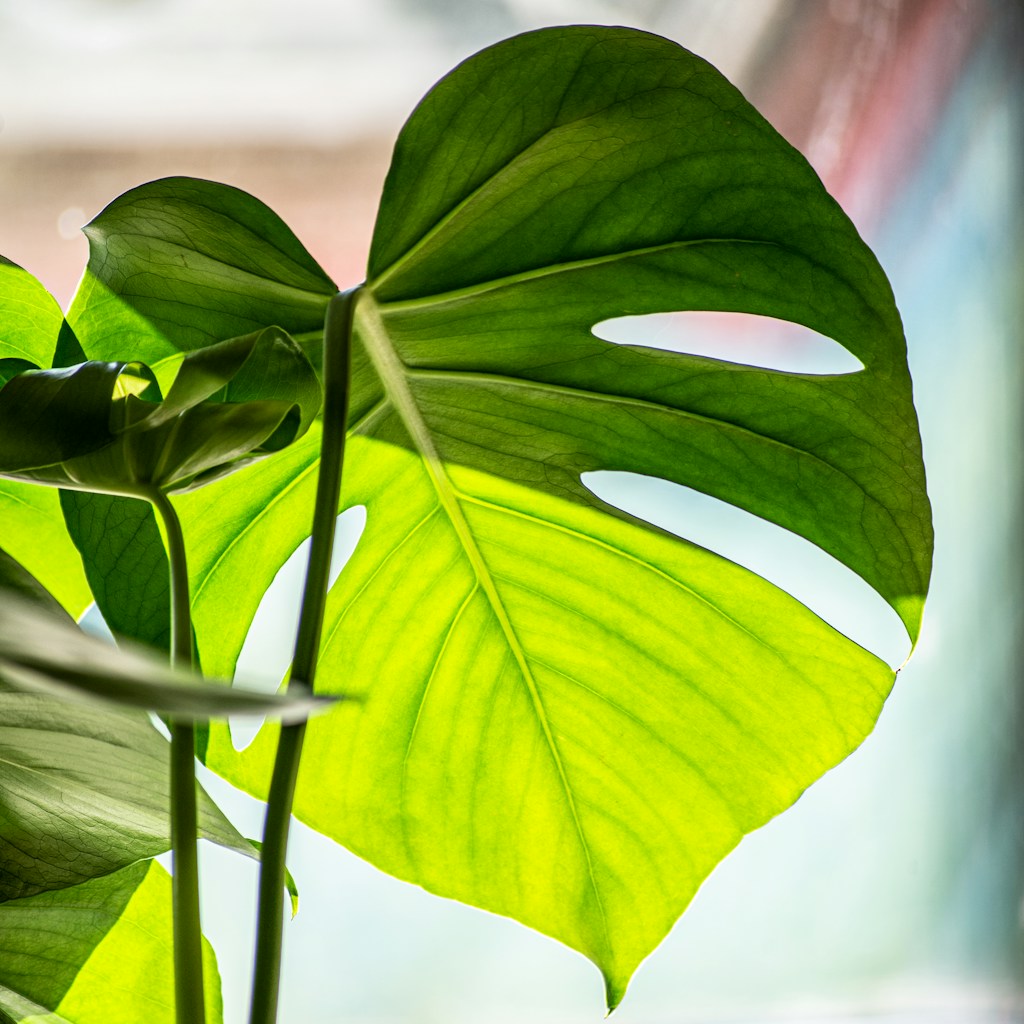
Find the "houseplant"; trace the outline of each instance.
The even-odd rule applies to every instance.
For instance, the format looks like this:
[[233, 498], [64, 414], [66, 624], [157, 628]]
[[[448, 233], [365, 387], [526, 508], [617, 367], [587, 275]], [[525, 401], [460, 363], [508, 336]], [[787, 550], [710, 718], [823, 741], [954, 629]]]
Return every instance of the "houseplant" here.
[[[769, 519], [816, 543], [871, 583], [916, 638], [931, 556], [928, 508], [900, 320], [879, 265], [808, 166], [711, 66], [664, 39], [625, 29], [574, 27], [527, 33], [473, 56], [429, 92], [401, 132], [384, 192], [364, 285], [342, 295], [283, 223], [255, 198], [215, 183], [169, 178], [126, 192], [89, 224], [90, 266], [65, 319], [27, 274], [7, 269], [5, 354], [80, 375], [132, 364], [137, 381], [167, 390], [206, 353], [268, 331], [324, 364], [325, 415], [314, 423], [300, 399], [218, 385], [196, 402], [279, 401], [268, 434], [215, 464], [232, 469], [272, 441], [278, 452], [172, 499], [184, 531], [197, 658], [208, 675], [229, 677], [260, 598], [280, 565], [317, 522], [294, 679], [350, 701], [302, 726], [268, 727], [241, 753], [218, 720], [197, 728], [195, 751], [209, 767], [269, 802], [253, 1021], [274, 1019], [287, 824], [301, 751], [303, 770], [293, 802], [297, 816], [397, 876], [525, 922], [583, 952], [600, 967], [614, 1008], [638, 962], [659, 942], [708, 872], [742, 836], [784, 809], [870, 732], [895, 672], [755, 574], [601, 503], [579, 480], [584, 471], [623, 468], [684, 483]], [[12, 481], [2, 534], [9, 552], [74, 614], [86, 601], [73, 540], [92, 594], [117, 635], [169, 645], [167, 555], [151, 506], [124, 494], [50, 493]], [[735, 310], [789, 319], [835, 339], [864, 365], [849, 375], [799, 375], [599, 341], [592, 326], [611, 317], [684, 309]], [[63, 919], [83, 891], [65, 882], [0, 906], [0, 927], [26, 943], [19, 974], [0, 978], [14, 1020], [29, 1002], [71, 1020], [141, 1019], [132, 998], [169, 999], [135, 984], [121, 1002], [94, 995], [97, 941], [61, 958], [86, 970], [56, 982], [31, 965], [34, 921]], [[82, 882], [104, 902], [128, 878], [110, 928], [126, 932], [156, 873], [126, 846], [122, 870]], [[368, 526], [338, 583], [323, 601], [335, 512], [365, 505]], [[102, 409], [74, 453], [4, 469], [12, 475], [110, 454], [126, 430]], [[193, 1001], [180, 1019], [197, 1020], [204, 998], [178, 971]], [[172, 646], [188, 661], [187, 631]], [[38, 522], [54, 540], [40, 552]], [[334, 494], [345, 453], [341, 503]]]

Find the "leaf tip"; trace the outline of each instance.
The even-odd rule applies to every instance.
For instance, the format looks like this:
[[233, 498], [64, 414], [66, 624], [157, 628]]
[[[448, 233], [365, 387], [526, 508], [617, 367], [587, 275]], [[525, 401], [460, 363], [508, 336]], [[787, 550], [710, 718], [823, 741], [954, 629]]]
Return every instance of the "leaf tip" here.
[[608, 972], [602, 971], [605, 985], [605, 998], [607, 1009], [604, 1019], [608, 1019], [617, 1008], [623, 999], [630, 980], [630, 976], [618, 977]]

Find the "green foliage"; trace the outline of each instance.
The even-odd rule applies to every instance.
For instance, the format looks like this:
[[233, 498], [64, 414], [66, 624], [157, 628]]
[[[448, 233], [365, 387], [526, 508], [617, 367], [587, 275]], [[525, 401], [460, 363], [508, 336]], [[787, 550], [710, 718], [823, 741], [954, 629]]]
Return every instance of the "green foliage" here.
[[[3, 831], [0, 835], [0, 902], [78, 884], [166, 850], [169, 843], [168, 800], [168, 745], [146, 716], [127, 708], [155, 709], [181, 716], [260, 712], [303, 718], [323, 701], [294, 695], [263, 695], [200, 681], [157, 664], [146, 654], [114, 649], [78, 630], [59, 606], [22, 567], [0, 550], [0, 760], [4, 765], [2, 799]], [[249, 856], [253, 851], [204, 792], [200, 805], [202, 835]]]
[[[317, 687], [360, 700], [309, 724], [295, 806], [298, 817], [388, 871], [433, 891], [516, 918], [583, 952], [604, 972], [610, 1008], [720, 858], [858, 746], [871, 729], [895, 677], [892, 669], [756, 574], [603, 503], [580, 480], [590, 470], [629, 470], [683, 483], [781, 525], [821, 547], [870, 583], [916, 637], [932, 558], [929, 509], [900, 318], [880, 266], [808, 165], [712, 67], [669, 41], [631, 30], [590, 27], [545, 30], [510, 39], [469, 59], [429, 92], [399, 136], [378, 215], [366, 283], [356, 296], [342, 508], [365, 505], [368, 527], [328, 601]], [[260, 599], [283, 561], [306, 536], [320, 444], [319, 389], [300, 348], [312, 349], [335, 287], [282, 221], [254, 197], [215, 183], [173, 178], [144, 185], [115, 200], [89, 225], [90, 265], [67, 317], [81, 347], [69, 370], [31, 370], [12, 362], [0, 406], [11, 427], [0, 470], [112, 493], [61, 499], [100, 609], [121, 635], [166, 644], [164, 550], [147, 507], [121, 495], [212, 483], [175, 499], [189, 545], [192, 612], [202, 664], [215, 675], [230, 675]], [[862, 362], [859, 372], [826, 376], [786, 373], [599, 340], [593, 326], [612, 317], [686, 309], [740, 311], [788, 319], [833, 338]], [[2, 354], [44, 367], [61, 325], [32, 280], [5, 264], [13, 289], [1, 312], [15, 326]], [[241, 787], [265, 797], [279, 727], [269, 724], [245, 752], [236, 753], [223, 723], [211, 723], [205, 762]], [[28, 413], [45, 387], [60, 401], [70, 394], [93, 432], [62, 433], [61, 420], [38, 430]], [[253, 456], [282, 449], [231, 476], [216, 477]], [[36, 573], [48, 589], [59, 575], [57, 561]]]
[[[54, 1024], [171, 1024], [175, 1020], [171, 963], [170, 879], [164, 869], [152, 861], [130, 865], [123, 870], [54, 892], [0, 904], [0, 947], [5, 952], [0, 962], [0, 1018]], [[207, 1019], [213, 1024], [222, 1020], [219, 978], [212, 948], [204, 946], [205, 969], [210, 982], [207, 992]]]
[[185, 355], [165, 400], [153, 372], [143, 363], [89, 361], [58, 370], [21, 372], [0, 390], [0, 425], [4, 430], [4, 450], [0, 450], [0, 473], [70, 489], [147, 498], [157, 491], [185, 490], [235, 470], [241, 461], [280, 450], [307, 430], [319, 407], [319, 388], [313, 368], [291, 337], [270, 326], [258, 332], [205, 347]]
[[[313, 710], [325, 710], [331, 699], [302, 694], [298, 686], [286, 694], [265, 694], [231, 686], [226, 682], [204, 681], [181, 671], [164, 667], [146, 650], [122, 646], [113, 652], [109, 644], [85, 634], [68, 619], [41, 612], [25, 602], [0, 591], [0, 679], [14, 687], [81, 703], [134, 708], [158, 712], [179, 719], [206, 718], [231, 714], [271, 714], [283, 722], [304, 720]], [[6, 558], [0, 551], [0, 561]]]

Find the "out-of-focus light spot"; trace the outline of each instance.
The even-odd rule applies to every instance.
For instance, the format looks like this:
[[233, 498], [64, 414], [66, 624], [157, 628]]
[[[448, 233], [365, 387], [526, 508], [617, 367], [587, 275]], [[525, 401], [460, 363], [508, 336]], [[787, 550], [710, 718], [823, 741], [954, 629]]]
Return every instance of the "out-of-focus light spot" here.
[[57, 219], [57, 232], [62, 239], [71, 240], [78, 238], [82, 227], [86, 222], [86, 215], [82, 208], [74, 206], [67, 208], [60, 213]]

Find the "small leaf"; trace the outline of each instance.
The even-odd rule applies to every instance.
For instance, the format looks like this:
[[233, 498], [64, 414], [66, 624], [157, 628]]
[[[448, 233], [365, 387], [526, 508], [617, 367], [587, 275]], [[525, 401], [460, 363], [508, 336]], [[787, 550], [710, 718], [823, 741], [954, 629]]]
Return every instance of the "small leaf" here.
[[78, 491], [60, 490], [60, 505], [69, 534], [82, 557], [92, 594], [114, 636], [140, 642], [164, 651], [170, 651], [170, 601], [168, 560], [151, 503], [142, 500]]
[[243, 461], [281, 449], [307, 430], [319, 407], [320, 395], [315, 372], [295, 342], [275, 327], [188, 354], [163, 402], [153, 373], [141, 364], [87, 362], [61, 370], [25, 372], [10, 380], [0, 393], [0, 426], [6, 429], [0, 449], [0, 472], [37, 482], [83, 490], [146, 497], [155, 489], [165, 491], [187, 488], [232, 471]]
[[90, 241], [90, 263], [67, 316], [91, 359], [109, 359], [127, 353], [152, 365], [166, 358], [278, 324], [293, 336], [321, 333], [326, 302], [338, 290], [273, 210], [246, 193], [228, 186], [191, 178], [167, 178], [132, 189], [107, 206], [84, 230]]
[[8, 592], [0, 592], [0, 676], [12, 686], [61, 698], [158, 712], [178, 719], [199, 718], [232, 714], [269, 714], [285, 722], [302, 721], [314, 712], [325, 710], [332, 701], [302, 692], [300, 686], [289, 687], [288, 693], [266, 694], [194, 676], [166, 666], [146, 651], [123, 646], [115, 647], [78, 629], [71, 621], [39, 610]]
[[[174, 1002], [170, 876], [158, 863], [145, 860], [108, 875], [57, 891], [0, 904], [0, 1015], [7, 1014], [13, 1021], [57, 1024], [174, 1024]], [[204, 938], [204, 968], [207, 990], [207, 1018], [210, 1024], [222, 1022], [220, 979], [213, 951]]]
[[18, 475], [21, 471], [47, 467], [109, 445], [115, 436], [110, 419], [112, 399], [124, 364], [88, 362], [63, 369], [25, 371], [10, 379], [0, 390], [0, 474]]
[[[299, 895], [297, 886], [293, 877], [289, 869], [285, 866], [285, 888], [290, 900], [292, 920], [296, 917], [299, 907]], [[261, 853], [263, 845], [261, 841], [254, 839], [248, 839], [257, 853]]]
[[17, 358], [37, 367], [50, 365], [59, 332], [64, 319], [59, 305], [38, 280], [25, 270], [0, 255], [0, 359]]

